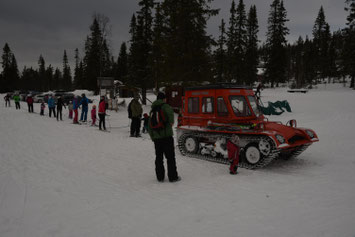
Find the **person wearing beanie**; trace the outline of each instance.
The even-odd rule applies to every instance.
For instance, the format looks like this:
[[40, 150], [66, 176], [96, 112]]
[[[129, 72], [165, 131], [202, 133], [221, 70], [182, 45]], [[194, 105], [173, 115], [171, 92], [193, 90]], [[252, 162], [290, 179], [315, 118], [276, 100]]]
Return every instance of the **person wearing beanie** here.
[[[174, 114], [173, 110], [170, 105], [166, 104], [166, 98], [165, 93], [159, 92], [157, 96], [157, 100], [153, 102], [151, 109], [148, 130], [150, 136], [153, 142], [154, 142], [156, 158], [155, 161], [155, 169], [157, 180], [160, 182], [164, 182], [165, 176], [164, 159], [164, 155], [167, 160], [167, 175], [170, 182], [176, 182], [182, 180], [178, 174], [176, 164], [174, 142], [173, 135], [173, 131], [172, 127], [174, 123]], [[153, 120], [152, 116], [158, 114], [161, 116], [160, 120], [164, 120], [163, 125], [159, 128], [153, 127]]]
[[143, 111], [142, 107], [139, 101], [139, 96], [137, 95], [135, 95], [133, 99], [130, 103], [128, 107], [128, 110], [129, 118], [131, 118], [130, 135], [132, 137], [139, 137], [141, 136], [140, 133], [141, 119]]

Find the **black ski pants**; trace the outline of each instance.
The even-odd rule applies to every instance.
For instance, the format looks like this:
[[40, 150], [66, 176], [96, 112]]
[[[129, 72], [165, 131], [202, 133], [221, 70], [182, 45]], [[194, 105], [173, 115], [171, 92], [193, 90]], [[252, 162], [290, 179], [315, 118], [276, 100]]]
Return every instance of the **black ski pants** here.
[[99, 117], [99, 121], [100, 119], [99, 124], [99, 128], [101, 131], [101, 126], [103, 126], [103, 129], [106, 130], [105, 123], [105, 114], [99, 113], [98, 115]]
[[50, 107], [49, 110], [49, 116], [50, 118], [53, 111], [54, 117], [56, 117], [56, 114], [55, 107]]
[[139, 117], [132, 117], [131, 125], [130, 128], [130, 132], [131, 136], [138, 136], [140, 134], [141, 118]]
[[33, 104], [28, 104], [28, 109], [29, 113], [33, 113]]
[[61, 107], [57, 107], [57, 113], [56, 117], [58, 121], [59, 119], [59, 117], [61, 121], [62, 119], [62, 108]]
[[20, 102], [15, 102], [16, 108], [16, 109], [20, 109]]
[[168, 171], [167, 176], [168, 174], [169, 181], [173, 181], [177, 179], [178, 176], [176, 164], [175, 155], [174, 145], [174, 141], [173, 137], [165, 137], [167, 138], [163, 138], [154, 140], [155, 150], [156, 155], [155, 166], [156, 176], [158, 181], [163, 181], [165, 176], [164, 161], [164, 154], [167, 161], [167, 167]]

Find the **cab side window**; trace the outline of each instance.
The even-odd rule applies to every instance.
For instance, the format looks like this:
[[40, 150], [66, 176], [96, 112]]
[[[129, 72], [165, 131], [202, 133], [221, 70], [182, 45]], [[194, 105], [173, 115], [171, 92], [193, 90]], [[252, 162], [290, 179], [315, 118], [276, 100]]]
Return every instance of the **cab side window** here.
[[199, 113], [199, 98], [197, 97], [192, 97], [188, 98], [188, 113]]
[[202, 113], [213, 113], [214, 111], [213, 101], [214, 103], [213, 97], [203, 97], [202, 100]]
[[218, 97], [217, 100], [217, 110], [218, 116], [228, 116], [228, 110], [225, 102], [223, 98], [224, 97]]

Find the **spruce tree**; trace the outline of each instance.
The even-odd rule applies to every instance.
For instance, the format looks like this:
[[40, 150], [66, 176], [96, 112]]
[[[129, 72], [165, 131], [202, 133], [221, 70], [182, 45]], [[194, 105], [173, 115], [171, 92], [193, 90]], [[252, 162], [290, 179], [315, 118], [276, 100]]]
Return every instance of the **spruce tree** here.
[[236, 38], [236, 46], [233, 57], [235, 72], [235, 78], [236, 82], [240, 84], [245, 84], [246, 82], [245, 63], [245, 58], [247, 42], [247, 20], [246, 16], [245, 7], [243, 0], [239, 0], [239, 2], [236, 11], [237, 15], [236, 16], [236, 30], [235, 34]]
[[258, 35], [257, 37], [258, 29], [258, 24], [256, 6], [254, 5], [255, 6], [251, 6], [248, 14], [247, 25], [247, 45], [245, 59], [245, 72], [246, 84], [251, 85], [257, 80], [257, 68], [259, 63], [258, 56]]
[[2, 79], [1, 92], [6, 92], [15, 90], [19, 88], [19, 73], [16, 59], [9, 46], [6, 42], [3, 49], [2, 60], [2, 69], [3, 67], [2, 75]]
[[348, 12], [347, 21], [346, 25], [348, 26], [344, 29], [345, 40], [344, 44], [343, 57], [343, 63], [345, 72], [350, 76], [351, 80], [350, 87], [354, 89], [355, 89], [355, 35], [355, 0], [348, 0], [345, 2], [349, 5], [344, 9]]
[[236, 25], [236, 9], [235, 2], [236, 1], [232, 0], [230, 11], [229, 25], [227, 35], [227, 71], [226, 76], [228, 81], [230, 82], [236, 77], [235, 72], [235, 64], [234, 60], [235, 56], [235, 50], [237, 46]]
[[45, 74], [46, 74], [47, 85], [48, 89], [47, 87], [46, 91], [49, 90], [60, 89], [58, 88], [54, 88], [53, 81], [53, 72], [54, 70], [52, 66], [50, 65], [49, 65], [46, 70]]
[[282, 83], [286, 81], [286, 70], [287, 66], [286, 49], [286, 36], [289, 32], [288, 28], [285, 25], [288, 20], [286, 17], [287, 14], [282, 1], [278, 0], [274, 0], [270, 7], [271, 9], [269, 14], [268, 23], [267, 39], [266, 43], [267, 51], [267, 58], [265, 74], [266, 81], [272, 82], [270, 83], [272, 88], [276, 82], [276, 86], [278, 86], [278, 83]]
[[139, 61], [139, 48], [137, 36], [137, 20], [135, 14], [133, 14], [131, 18], [130, 27], [130, 28], [129, 32], [131, 36], [130, 41], [130, 46], [128, 60], [128, 74], [126, 83], [130, 86], [138, 86], [138, 81], [137, 77], [138, 77], [137, 73], [139, 65], [138, 63]]
[[69, 64], [67, 55], [66, 50], [64, 50], [63, 61], [63, 89], [66, 90], [70, 90], [72, 86], [72, 82], [71, 71]]
[[128, 60], [127, 47], [125, 42], [124, 41], [121, 45], [119, 55], [117, 61], [117, 66], [115, 76], [117, 80], [119, 80], [124, 83], [126, 82], [128, 70]]
[[304, 56], [303, 58], [304, 50], [304, 42], [301, 35], [295, 45], [293, 54], [294, 60], [292, 60], [294, 64], [293, 67], [294, 75], [296, 83], [296, 88], [300, 88], [304, 86], [305, 82], [305, 73]]
[[138, 77], [139, 84], [142, 90], [142, 103], [146, 105], [146, 93], [147, 87], [153, 87], [152, 81], [153, 78], [151, 64], [152, 51], [153, 31], [152, 26], [153, 22], [153, 18], [152, 11], [154, 8], [154, 0], [141, 0], [138, 5], [142, 8], [137, 12], [138, 20], [138, 43], [140, 50], [139, 70]]
[[316, 65], [317, 61], [316, 60], [317, 52], [314, 44], [307, 36], [304, 42], [303, 47], [303, 55], [302, 59], [303, 63], [304, 79], [306, 83], [311, 85], [313, 80], [316, 79], [317, 75]]
[[46, 75], [46, 72], [45, 61], [42, 55], [40, 55], [38, 62], [38, 67], [39, 65], [38, 72], [38, 80], [37, 84], [38, 86], [37, 88], [41, 91], [47, 91], [48, 89], [48, 83]]
[[207, 21], [211, 16], [216, 15], [218, 11], [210, 8], [209, 4], [212, 0], [167, 0], [162, 3], [162, 13], [164, 17], [164, 34], [165, 45], [164, 74], [167, 82], [178, 82], [184, 85], [204, 81], [212, 81], [211, 62], [211, 51], [210, 47], [212, 41], [211, 37], [207, 35], [206, 30]]
[[74, 74], [73, 89], [76, 89], [83, 88], [83, 73], [82, 62], [79, 55], [79, 51], [77, 47], [75, 50], [75, 65]]
[[162, 71], [164, 60], [164, 39], [163, 30], [164, 32], [163, 25], [163, 17], [160, 3], [156, 3], [155, 8], [155, 15], [153, 25], [153, 32], [152, 53], [150, 63], [151, 63], [152, 71], [152, 75], [155, 89], [158, 90], [161, 85], [160, 84], [162, 80], [163, 82], [163, 69]]
[[[91, 33], [87, 38], [85, 44], [85, 54], [83, 62], [84, 70], [84, 75], [85, 81], [83, 84], [84, 89], [87, 89], [95, 91], [95, 93], [98, 93], [97, 79], [99, 77], [110, 76], [112, 64], [110, 51], [107, 42], [107, 34], [102, 32], [108, 31], [104, 27], [100, 27], [100, 23], [105, 26], [107, 23], [108, 18], [103, 18], [96, 15], [94, 17], [93, 22], [90, 28]], [[104, 25], [100, 19], [105, 19]]]
[[53, 76], [53, 87], [56, 89], [62, 88], [62, 73], [59, 68], [56, 68], [54, 73]]
[[220, 34], [219, 38], [217, 42], [217, 47], [218, 47], [215, 53], [215, 73], [214, 78], [215, 76], [215, 82], [225, 82], [226, 80], [226, 76], [227, 64], [226, 66], [227, 60], [227, 53], [225, 48], [226, 46], [226, 34], [225, 23], [223, 19], [221, 20], [221, 24], [219, 27]]
[[338, 55], [336, 47], [336, 40], [334, 34], [331, 38], [330, 44], [329, 45], [327, 65], [328, 70], [327, 70], [329, 78], [329, 81], [332, 77], [334, 81], [334, 79], [339, 77], [339, 71], [336, 62], [337, 61], [339, 56]]
[[315, 46], [316, 52], [316, 63], [317, 61], [316, 67], [319, 77], [323, 79], [329, 76], [329, 64], [328, 60], [329, 58], [328, 56], [330, 40], [330, 34], [329, 25], [325, 20], [325, 16], [324, 11], [322, 6], [320, 9], [314, 25], [312, 33], [313, 33], [313, 41]]

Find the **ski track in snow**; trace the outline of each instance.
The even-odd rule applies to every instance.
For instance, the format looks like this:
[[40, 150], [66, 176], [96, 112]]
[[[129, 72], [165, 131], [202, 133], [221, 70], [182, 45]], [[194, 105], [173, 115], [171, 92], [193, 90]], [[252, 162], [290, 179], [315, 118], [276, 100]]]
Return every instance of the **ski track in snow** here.
[[[119, 113], [109, 111], [106, 126], [111, 132], [105, 134], [89, 124], [75, 125], [68, 118], [67, 109], [63, 110], [63, 122], [48, 117], [48, 107], [44, 118], [37, 113], [29, 114], [25, 103], [21, 103], [22, 109], [16, 111], [13, 102], [11, 109], [0, 104], [0, 237], [36, 237], [59, 236], [64, 237], [133, 236], [161, 237], [190, 236], [268, 236], [272, 237], [297, 236], [355, 236], [355, 171], [354, 144], [355, 122], [354, 91], [336, 84], [311, 90], [306, 94], [290, 94], [284, 89], [266, 89], [261, 93], [265, 106], [267, 101], [288, 100], [293, 112], [268, 118], [285, 123], [290, 119], [296, 119], [299, 127], [308, 127], [315, 130], [320, 139], [297, 158], [289, 161], [278, 160], [263, 169], [254, 171], [241, 169], [236, 177], [228, 174], [228, 166], [184, 157], [176, 150], [178, 172], [183, 181], [172, 184], [167, 181], [160, 183], [155, 180], [154, 163], [154, 147], [147, 134], [143, 134], [143, 138], [130, 138], [126, 108], [120, 108]], [[39, 104], [35, 104], [35, 112], [39, 112]], [[145, 112], [150, 111], [147, 105]]]

